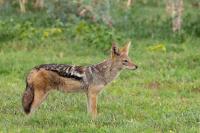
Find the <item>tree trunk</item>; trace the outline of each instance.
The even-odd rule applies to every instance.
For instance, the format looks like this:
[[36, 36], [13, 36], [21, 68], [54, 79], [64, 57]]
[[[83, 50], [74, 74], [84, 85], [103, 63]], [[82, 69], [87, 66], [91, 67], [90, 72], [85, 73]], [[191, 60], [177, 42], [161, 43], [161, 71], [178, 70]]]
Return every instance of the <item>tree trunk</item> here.
[[4, 4], [4, 0], [0, 0], [0, 5], [3, 5]]
[[34, 7], [37, 9], [42, 9], [44, 6], [44, 0], [36, 0], [35, 3]]
[[182, 19], [181, 19], [184, 8], [183, 10], [183, 0], [168, 0], [166, 6], [166, 8], [167, 14], [171, 16], [172, 20], [172, 30], [173, 32], [177, 32], [181, 30]]
[[27, 2], [27, 0], [19, 0], [20, 9], [21, 13], [25, 13], [26, 11], [25, 5]]

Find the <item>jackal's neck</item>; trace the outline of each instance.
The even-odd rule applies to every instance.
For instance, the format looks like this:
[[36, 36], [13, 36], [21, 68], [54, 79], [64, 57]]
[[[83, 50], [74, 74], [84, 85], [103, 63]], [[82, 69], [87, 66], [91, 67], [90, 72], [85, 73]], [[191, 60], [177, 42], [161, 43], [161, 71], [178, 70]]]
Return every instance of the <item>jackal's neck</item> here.
[[98, 64], [94, 65], [93, 66], [95, 70], [96, 68], [96, 75], [98, 75], [103, 78], [102, 80], [106, 83], [104, 84], [108, 84], [109, 83], [117, 77], [122, 69], [118, 67], [118, 65], [114, 63], [112, 59], [108, 59]]

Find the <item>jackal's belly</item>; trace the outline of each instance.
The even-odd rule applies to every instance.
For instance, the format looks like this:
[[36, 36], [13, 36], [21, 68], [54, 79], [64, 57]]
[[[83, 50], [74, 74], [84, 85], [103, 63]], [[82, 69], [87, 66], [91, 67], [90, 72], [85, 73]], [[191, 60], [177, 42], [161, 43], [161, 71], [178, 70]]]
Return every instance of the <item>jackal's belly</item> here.
[[72, 92], [83, 91], [84, 89], [83, 84], [82, 86], [82, 82], [69, 78], [65, 78], [61, 77], [59, 87], [58, 85], [59, 90], [63, 91], [64, 92]]

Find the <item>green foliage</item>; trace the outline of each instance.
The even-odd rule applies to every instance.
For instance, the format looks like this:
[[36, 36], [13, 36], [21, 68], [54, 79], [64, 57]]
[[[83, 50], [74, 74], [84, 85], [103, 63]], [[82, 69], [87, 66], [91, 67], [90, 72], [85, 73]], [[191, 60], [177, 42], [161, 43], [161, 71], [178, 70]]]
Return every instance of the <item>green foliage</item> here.
[[200, 22], [199, 24], [200, 20], [200, 13], [199, 13], [195, 15], [192, 14], [194, 13], [189, 12], [188, 15], [187, 13], [183, 19], [184, 24], [183, 22], [183, 28], [185, 33], [190, 34], [190, 36], [193, 36], [200, 37]]
[[[165, 8], [165, 2], [161, 1], [152, 1], [142, 0], [134, 3], [134, 5], [129, 9], [124, 9], [125, 2], [112, 0], [108, 2], [103, 1], [98, 4], [91, 4], [90, 5], [91, 1], [83, 1], [80, 5], [80, 7], [77, 7], [78, 1], [72, 1], [61, 0], [57, 1], [46, 1], [44, 10], [39, 12], [35, 12], [29, 8], [32, 12], [25, 13], [20, 15], [13, 12], [18, 9], [16, 1], [11, 2], [7, 2], [1, 9], [6, 12], [2, 12], [0, 18], [0, 41], [16, 39], [22, 39], [26, 38], [38, 41], [35, 43], [39, 43], [43, 40], [42, 35], [45, 32], [46, 28], [59, 28], [64, 31], [65, 37], [75, 37], [75, 40], [82, 42], [86, 45], [90, 46], [94, 46], [103, 50], [108, 50], [108, 45], [113, 41], [121, 41], [123, 37], [125, 41], [130, 38], [134, 39], [135, 38], [139, 39], [146, 38], [152, 38], [156, 40], [169, 40], [175, 43], [182, 43], [187, 40], [187, 36], [188, 37], [194, 36], [199, 37], [200, 33], [199, 17], [198, 9], [193, 9], [189, 8], [193, 1], [189, 2], [186, 2], [183, 18], [182, 30], [177, 33], [172, 33], [171, 22], [171, 17], [166, 15]], [[92, 13], [91, 15], [95, 16], [97, 20], [92, 22], [91, 18], [84, 17], [80, 17], [77, 12], [85, 6], [93, 6]], [[107, 27], [108, 20], [112, 21], [113, 27], [111, 28]], [[103, 18], [107, 18], [107, 20], [102, 20]], [[7, 15], [10, 15], [9, 20]]]
[[104, 25], [96, 24], [89, 24], [84, 21], [81, 21], [81, 22], [77, 24], [72, 35], [73, 36], [74, 36], [76, 41], [79, 42], [84, 45], [95, 48], [100, 49], [104, 51], [108, 51], [106, 50], [110, 49], [111, 44], [113, 41], [117, 41], [121, 40], [121, 36], [113, 29], [111, 29]]
[[61, 22], [67, 22], [71, 21], [71, 22], [75, 19], [77, 12], [77, 2], [75, 1], [60, 0], [54, 1], [56, 0], [48, 0], [50, 1], [46, 1], [46, 11], [49, 16], [53, 19], [59, 19], [63, 21]]
[[[0, 42], [16, 40], [28, 40], [33, 41], [38, 43], [42, 41], [46, 38], [54, 36], [54, 37], [62, 33], [62, 28], [57, 28], [58, 26], [60, 27], [60, 21], [54, 21], [54, 25], [51, 25], [52, 21], [48, 21], [48, 18], [46, 17], [47, 20], [43, 19], [45, 21], [40, 20], [39, 21], [37, 16], [37, 18], [33, 17], [31, 18], [27, 17], [23, 18], [24, 16], [18, 16], [22, 19], [21, 20], [16, 17], [11, 17], [4, 20], [0, 20]], [[48, 27], [49, 25], [53, 26], [49, 28]], [[23, 20], [24, 19], [26, 20]]]
[[[63, 31], [67, 38], [74, 38], [75, 41], [79, 42], [84, 45], [88, 46], [95, 47], [104, 51], [108, 50], [108, 49], [113, 41], [113, 40], [117, 41], [121, 41], [120, 35], [116, 33], [115, 29], [111, 29], [104, 25], [96, 24], [90, 24], [84, 21], [82, 21], [78, 23], [74, 26], [75, 25], [68, 25], [62, 26], [64, 25], [61, 21], [57, 21], [52, 28], [42, 27], [37, 27], [36, 24], [31, 21], [28, 20], [22, 23], [20, 22], [15, 22], [13, 18], [12, 18], [7, 21], [0, 21], [0, 31], [0, 41], [5, 42], [3, 41], [18, 40], [25, 40], [34, 41], [35, 43], [39, 43], [50, 37], [63, 36]], [[56, 28], [59, 27], [61, 28]]]

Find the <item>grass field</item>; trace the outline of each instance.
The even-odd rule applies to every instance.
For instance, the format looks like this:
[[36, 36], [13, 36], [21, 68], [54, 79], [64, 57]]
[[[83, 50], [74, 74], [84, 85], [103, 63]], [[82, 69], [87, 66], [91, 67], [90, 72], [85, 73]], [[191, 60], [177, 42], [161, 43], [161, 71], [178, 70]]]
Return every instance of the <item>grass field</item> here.
[[165, 42], [161, 42], [167, 45], [165, 53], [160, 51], [154, 52], [150, 51], [144, 48], [145, 44], [149, 43], [149, 40], [137, 41], [133, 43], [130, 51], [130, 55], [139, 66], [138, 71], [124, 71], [121, 76], [106, 88], [99, 97], [99, 102], [98, 107], [99, 113], [97, 119], [92, 122], [86, 111], [86, 98], [84, 94], [65, 94], [58, 92], [51, 93], [47, 99], [42, 105], [32, 116], [28, 117], [23, 113], [21, 103], [21, 97], [25, 87], [24, 81], [26, 73], [34, 66], [43, 63], [57, 63], [80, 64], [90, 64], [97, 63], [109, 56], [98, 50], [87, 48], [64, 42], [59, 40], [57, 44], [52, 44], [52, 42], [47, 41], [40, 45], [33, 47], [21, 42], [12, 42], [5, 45], [1, 45], [0, 58], [1, 73], [0, 78], [0, 129], [4, 132], [34, 132], [38, 131], [45, 132], [49, 131], [54, 132], [63, 132], [67, 131], [80, 132], [166, 132], [200, 132], [200, 89], [199, 76], [200, 66], [199, 40], [193, 40], [191, 39], [183, 44], [178, 45]]
[[[125, 14], [118, 12], [112, 19], [118, 19], [112, 28], [108, 28], [103, 23], [94, 24], [86, 20], [76, 19], [65, 24], [62, 21], [49, 19], [47, 15], [40, 13], [33, 13], [29, 12], [25, 15], [21, 15], [14, 13], [5, 12], [5, 14], [0, 14], [0, 132], [57, 132], [115, 132], [119, 133], [128, 132], [162, 132], [173, 133], [177, 132], [184, 133], [200, 133], [200, 45], [199, 47], [200, 40], [199, 36], [200, 30], [198, 9], [190, 8], [189, 4], [185, 6], [186, 10], [183, 19], [187, 20], [183, 25], [183, 30], [177, 34], [173, 34], [170, 29], [169, 18], [164, 13], [164, 4], [157, 5], [153, 5], [155, 3], [161, 3], [154, 0], [152, 5], [150, 2], [141, 1], [135, 7]], [[139, 65], [139, 69], [132, 71], [124, 70], [118, 78], [103, 90], [98, 99], [98, 115], [96, 120], [92, 120], [87, 113], [86, 106], [86, 98], [84, 94], [80, 93], [63, 93], [55, 91], [50, 94], [45, 102], [31, 116], [27, 116], [23, 113], [21, 102], [22, 94], [25, 89], [25, 78], [30, 69], [39, 64], [58, 63], [85, 65], [98, 63], [110, 56], [110, 47], [113, 40], [118, 42], [120, 47], [128, 40], [132, 40], [132, 45], [130, 51], [130, 56], [135, 64]], [[142, 11], [144, 15], [140, 15]], [[44, 15], [43, 19], [40, 15]]]

